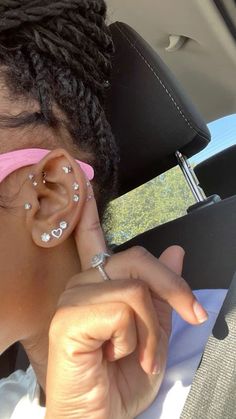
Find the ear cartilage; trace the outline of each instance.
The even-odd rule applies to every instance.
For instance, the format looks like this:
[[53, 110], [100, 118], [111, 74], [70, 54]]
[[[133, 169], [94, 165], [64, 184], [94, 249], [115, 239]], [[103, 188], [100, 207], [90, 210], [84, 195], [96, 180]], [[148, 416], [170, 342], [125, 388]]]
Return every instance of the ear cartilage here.
[[69, 174], [72, 173], [73, 170], [71, 166], [63, 166], [62, 169], [65, 173], [65, 174]]
[[24, 205], [24, 209], [27, 210], [27, 211], [32, 209], [32, 205], [29, 203], [25, 203]]
[[78, 203], [80, 199], [79, 195], [75, 194], [73, 197], [73, 201], [76, 203]]

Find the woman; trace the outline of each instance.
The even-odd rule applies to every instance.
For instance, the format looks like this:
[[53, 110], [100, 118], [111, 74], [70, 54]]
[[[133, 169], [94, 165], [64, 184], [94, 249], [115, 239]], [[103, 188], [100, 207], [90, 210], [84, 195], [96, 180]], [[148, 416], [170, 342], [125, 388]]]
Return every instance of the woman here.
[[[118, 152], [102, 107], [111, 65], [112, 42], [105, 21], [106, 8], [103, 0], [74, 0], [68, 1], [30, 0], [4, 0], [0, 6], [0, 60], [1, 64], [0, 115], [0, 194], [1, 198], [0, 251], [1, 278], [0, 283], [1, 306], [0, 311], [0, 354], [16, 341], [22, 342], [32, 365], [26, 374], [18, 372], [8, 379], [0, 382], [1, 418], [35, 417], [58, 418], [131, 419], [145, 410], [155, 398], [163, 381], [171, 323], [171, 307], [175, 308], [184, 319], [194, 325], [204, 322], [208, 316], [181, 277], [183, 250], [177, 247], [167, 249], [159, 261], [143, 249], [135, 248], [108, 258], [106, 246], [100, 225], [96, 202], [101, 218], [107, 203], [116, 191]], [[39, 389], [46, 394], [46, 407], [40, 407]], [[98, 268], [93, 257], [102, 253], [104, 261]]]

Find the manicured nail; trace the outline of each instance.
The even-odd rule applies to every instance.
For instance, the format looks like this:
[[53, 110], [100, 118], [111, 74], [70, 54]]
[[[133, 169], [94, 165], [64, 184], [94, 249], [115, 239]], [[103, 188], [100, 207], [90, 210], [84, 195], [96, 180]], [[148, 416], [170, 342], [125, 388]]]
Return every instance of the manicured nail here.
[[203, 323], [207, 321], [208, 319], [208, 315], [204, 308], [200, 305], [200, 304], [197, 300], [194, 302], [193, 309], [195, 314], [199, 322], [199, 323]]

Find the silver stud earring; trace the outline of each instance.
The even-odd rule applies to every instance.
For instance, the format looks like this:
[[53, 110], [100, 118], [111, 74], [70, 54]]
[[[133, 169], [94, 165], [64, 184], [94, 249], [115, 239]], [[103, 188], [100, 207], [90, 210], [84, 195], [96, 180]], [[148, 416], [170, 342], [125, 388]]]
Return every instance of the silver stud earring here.
[[48, 243], [51, 239], [51, 238], [50, 234], [46, 233], [44, 233], [41, 235], [41, 239], [44, 243]]
[[76, 182], [74, 182], [72, 186], [73, 188], [73, 190], [78, 191], [79, 189], [79, 184]]
[[73, 170], [71, 166], [63, 166], [62, 169], [65, 173], [65, 174], [69, 174], [73, 172], [71, 171]]
[[29, 174], [28, 178], [31, 180], [35, 179], [34, 178], [34, 174], [30, 173], [32, 174]]
[[78, 203], [80, 199], [79, 195], [76, 195], [76, 193], [73, 197], [73, 201], [76, 203]]
[[64, 230], [68, 228], [68, 223], [66, 221], [62, 221], [61, 223], [60, 221], [60, 227], [63, 231]]
[[53, 238], [60, 239], [62, 235], [64, 230], [68, 228], [68, 223], [66, 221], [62, 221], [61, 223], [60, 221], [60, 227], [56, 229], [52, 230], [51, 234]]
[[38, 185], [38, 184], [35, 180], [33, 183], [34, 188], [35, 187], [39, 186]]
[[59, 228], [53, 229], [51, 233], [52, 234], [47, 233], [43, 233], [41, 236], [41, 240], [45, 243], [47, 243], [52, 239], [50, 238], [60, 239], [63, 233], [63, 231], [67, 229], [69, 224], [65, 221], [61, 221], [60, 224]]
[[27, 211], [32, 209], [32, 205], [29, 203], [25, 203], [24, 205], [24, 209], [27, 210]]

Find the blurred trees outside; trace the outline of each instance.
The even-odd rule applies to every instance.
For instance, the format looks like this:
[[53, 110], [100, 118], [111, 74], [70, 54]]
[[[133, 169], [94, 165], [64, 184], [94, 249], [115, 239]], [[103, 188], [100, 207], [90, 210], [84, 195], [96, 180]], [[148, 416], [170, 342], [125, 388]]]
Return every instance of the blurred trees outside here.
[[113, 201], [110, 205], [108, 210], [109, 216], [103, 227], [109, 243], [120, 244], [145, 231], [167, 222], [185, 215], [188, 207], [195, 203], [193, 196], [179, 167], [176, 167], [123, 196]]

